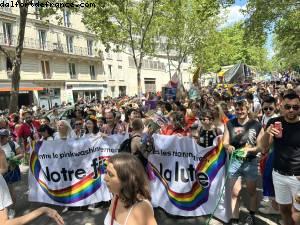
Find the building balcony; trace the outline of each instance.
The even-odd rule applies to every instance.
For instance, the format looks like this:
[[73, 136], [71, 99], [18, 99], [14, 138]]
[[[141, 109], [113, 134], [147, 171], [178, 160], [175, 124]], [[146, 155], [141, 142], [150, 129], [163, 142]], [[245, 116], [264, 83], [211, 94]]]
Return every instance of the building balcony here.
[[[66, 54], [78, 56], [91, 57], [101, 57], [102, 59], [101, 55], [96, 55], [97, 52], [93, 49], [95, 51], [91, 51], [91, 49], [75, 46], [70, 46], [68, 49], [68, 46], [57, 42], [51, 42], [47, 41], [43, 42], [37, 39], [25, 37], [23, 45], [24, 49], [27, 49], [38, 50], [50, 53], [51, 52], [61, 54]], [[17, 36], [12, 35], [11, 38], [5, 38], [2, 32], [0, 35], [0, 45], [2, 45], [10, 47], [16, 47], [17, 41]]]

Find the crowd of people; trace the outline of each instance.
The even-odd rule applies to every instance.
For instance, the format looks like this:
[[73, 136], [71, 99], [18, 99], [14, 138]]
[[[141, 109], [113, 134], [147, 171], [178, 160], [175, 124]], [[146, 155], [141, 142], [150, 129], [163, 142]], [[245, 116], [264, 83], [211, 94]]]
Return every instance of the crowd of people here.
[[[242, 150], [244, 155], [233, 160], [228, 169], [231, 194], [232, 217], [231, 224], [240, 224], [239, 214], [240, 206], [240, 194], [242, 187], [242, 181], [245, 181], [250, 202], [248, 206], [249, 214], [243, 224], [255, 224], [255, 215], [257, 211], [264, 214], [281, 214], [283, 225], [300, 225], [300, 86], [296, 81], [288, 82], [251, 83], [242, 85], [207, 87], [198, 87], [199, 97], [191, 99], [187, 93], [182, 93], [176, 98], [150, 94], [145, 97], [128, 97], [113, 99], [86, 101], [82, 99], [72, 107], [72, 112], [65, 118], [61, 118], [59, 112], [64, 110], [67, 106], [51, 108], [51, 113], [38, 107], [28, 107], [22, 106], [19, 112], [8, 115], [1, 115], [0, 122], [1, 154], [8, 165], [8, 169], [1, 164], [1, 172], [6, 182], [1, 178], [1, 192], [8, 192], [14, 201], [6, 200], [4, 206], [0, 201], [0, 212], [8, 213], [11, 219], [14, 215], [14, 205], [17, 200], [15, 196], [13, 187], [21, 178], [20, 170], [18, 165], [11, 166], [10, 163], [20, 160], [26, 161], [26, 155], [30, 148], [32, 140], [36, 141], [91, 137], [103, 138], [115, 134], [129, 134], [129, 140], [119, 148], [132, 154], [121, 153], [109, 159], [105, 180], [110, 190], [114, 195], [104, 224], [156, 224], [151, 203], [151, 196], [149, 190], [149, 171], [135, 168], [147, 167], [147, 158], [153, 149], [153, 134], [186, 136], [192, 138], [201, 146], [205, 148], [213, 145], [215, 137], [223, 134], [223, 146], [230, 156], [237, 150]], [[263, 192], [262, 207], [258, 208], [257, 182], [262, 178]], [[44, 213], [54, 218], [58, 215], [44, 208], [34, 214], [35, 216]], [[123, 187], [128, 184], [127, 177], [133, 175], [134, 179], [129, 187], [136, 187], [134, 192]], [[62, 223], [59, 216], [57, 222]]]

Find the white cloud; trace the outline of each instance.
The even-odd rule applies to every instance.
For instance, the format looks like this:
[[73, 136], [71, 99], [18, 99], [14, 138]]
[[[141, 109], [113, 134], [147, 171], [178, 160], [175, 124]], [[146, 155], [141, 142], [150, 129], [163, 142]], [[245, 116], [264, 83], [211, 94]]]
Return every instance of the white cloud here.
[[241, 11], [241, 10], [245, 9], [246, 6], [245, 5], [243, 6], [234, 5], [232, 6], [221, 10], [220, 15], [219, 15], [224, 21], [220, 26], [219, 28], [222, 28], [230, 26], [234, 24], [239, 21], [244, 20], [246, 18]]

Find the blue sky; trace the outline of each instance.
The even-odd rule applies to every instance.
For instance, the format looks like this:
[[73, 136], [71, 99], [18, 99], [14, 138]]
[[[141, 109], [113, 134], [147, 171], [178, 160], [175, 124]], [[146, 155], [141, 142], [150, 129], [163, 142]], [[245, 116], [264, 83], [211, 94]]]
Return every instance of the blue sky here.
[[[247, 3], [247, 0], [236, 0], [234, 5], [231, 6], [226, 9], [226, 11], [222, 11], [221, 14], [222, 15], [226, 15], [226, 22], [220, 27], [224, 27], [232, 25], [237, 22], [245, 19], [245, 17], [240, 11], [240, 10], [245, 8]], [[268, 55], [270, 58], [274, 55], [274, 51], [272, 47], [272, 34], [269, 34], [267, 39], [266, 46], [268, 50]]]
[[235, 5], [242, 6], [246, 5], [247, 1], [245, 0], [237, 0], [235, 3]]

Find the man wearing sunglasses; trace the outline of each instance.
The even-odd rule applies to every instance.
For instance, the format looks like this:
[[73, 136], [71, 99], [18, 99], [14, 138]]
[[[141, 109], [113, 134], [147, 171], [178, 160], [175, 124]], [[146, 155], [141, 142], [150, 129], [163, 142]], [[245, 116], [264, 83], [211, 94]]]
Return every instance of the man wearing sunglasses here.
[[[300, 190], [300, 122], [299, 118], [300, 102], [299, 96], [295, 92], [291, 92], [283, 96], [283, 100], [281, 104], [282, 109], [281, 110], [282, 116], [270, 119], [267, 125], [267, 129], [258, 145], [265, 151], [268, 151], [273, 143], [274, 158], [273, 165], [273, 173], [272, 173], [275, 192], [275, 197], [276, 201], [279, 205], [280, 211], [284, 224], [285, 225], [300, 225], [300, 203], [295, 200]], [[282, 128], [275, 126], [275, 122], [281, 122]]]
[[[258, 209], [260, 213], [267, 214], [279, 214], [278, 206], [275, 201], [275, 195], [274, 191], [272, 175], [273, 168], [273, 164], [274, 150], [273, 152], [271, 148], [268, 154], [264, 154], [261, 159], [260, 162], [260, 171], [262, 175], [263, 185], [263, 199], [261, 203], [263, 207]], [[268, 121], [272, 118], [278, 117], [279, 116], [275, 113], [276, 107], [276, 100], [274, 97], [270, 96], [266, 96], [263, 100], [262, 106], [263, 114], [261, 122], [264, 129], [266, 128]]]

